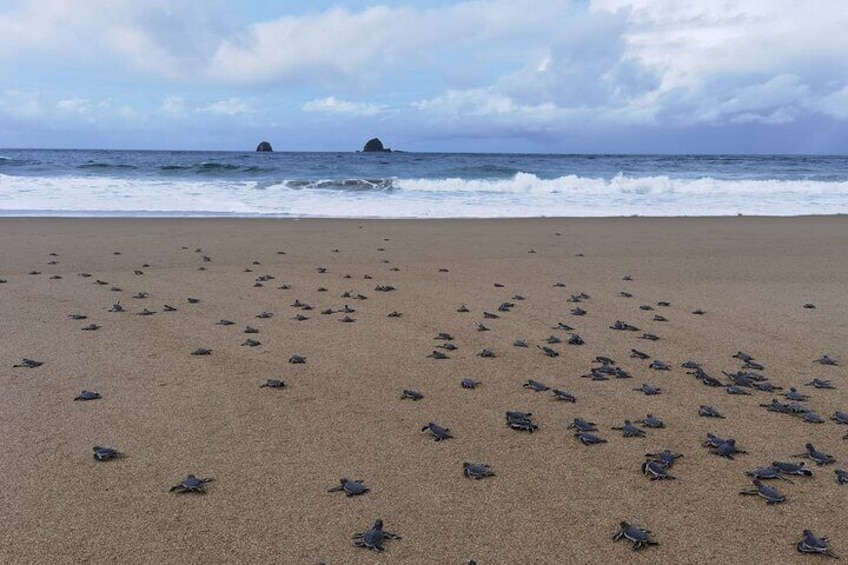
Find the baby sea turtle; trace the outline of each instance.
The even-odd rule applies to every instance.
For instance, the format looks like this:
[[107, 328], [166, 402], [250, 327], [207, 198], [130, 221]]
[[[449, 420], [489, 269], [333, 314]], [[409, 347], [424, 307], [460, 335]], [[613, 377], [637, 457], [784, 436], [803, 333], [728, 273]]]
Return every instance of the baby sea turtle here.
[[753, 394], [744, 387], [737, 385], [730, 385], [725, 388], [725, 392], [732, 395], [750, 395]]
[[721, 443], [713, 448], [711, 452], [715, 455], [733, 460], [736, 454], [746, 454], [747, 452], [738, 448], [736, 445], [735, 439], [731, 438]]
[[259, 330], [249, 325], [247, 325], [243, 331], [243, 333], [248, 334], [255, 334], [259, 333]]
[[818, 465], [822, 466], [823, 465], [831, 464], [835, 462], [835, 458], [816, 449], [812, 443], [805, 443], [806, 453], [795, 455], [792, 457], [806, 457], [814, 461]]
[[306, 362], [306, 357], [296, 354], [291, 356], [288, 360], [289, 363], [294, 364], [305, 364]]
[[388, 314], [388, 317], [393, 318], [398, 318], [402, 317], [402, 313], [401, 313], [397, 311], [393, 311]]
[[489, 331], [489, 328], [483, 324], [479, 322], [478, 321], [475, 325], [476, 329], [480, 332], [485, 331]]
[[270, 388], [281, 389], [287, 387], [284, 381], [277, 379], [267, 379], [266, 382], [261, 385], [260, 384], [260, 388]]
[[352, 538], [355, 546], [381, 552], [385, 550], [383, 545], [386, 540], [391, 539], [402, 539], [401, 535], [388, 532], [383, 529], [383, 520], [377, 519], [371, 528], [365, 532], [354, 534]]
[[436, 347], [446, 349], [444, 350], [450, 351], [454, 351], [458, 349], [458, 347], [452, 342], [446, 342], [444, 343], [436, 346]]
[[832, 385], [832, 383], [828, 380], [819, 378], [815, 378], [810, 382], [806, 383], [806, 386], [812, 386], [818, 389], [835, 389], [836, 387]]
[[665, 426], [664, 422], [660, 419], [649, 413], [644, 419], [638, 420], [635, 422], [641, 424], [645, 427], [652, 428], [664, 428]]
[[848, 424], [848, 413], [840, 411], [836, 411], [830, 418], [835, 421], [839, 424]]
[[818, 363], [824, 365], [837, 366], [840, 364], [836, 360], [832, 358], [827, 355], [823, 355], [823, 356], [813, 362]]
[[525, 388], [529, 388], [537, 392], [545, 392], [551, 389], [542, 383], [534, 380], [530, 379], [522, 385]]
[[465, 378], [466, 379], [462, 379], [461, 384], [460, 382], [462, 388], [469, 389], [474, 389], [481, 384], [479, 381], [474, 381], [473, 379]]
[[666, 466], [659, 462], [654, 460], [647, 460], [642, 465], [642, 471], [644, 475], [649, 477], [652, 480], [673, 480], [677, 478], [669, 474], [668, 474]]
[[640, 331], [639, 328], [631, 324], [618, 320], [614, 324], [608, 328], [620, 331]]
[[647, 384], [642, 384], [641, 387], [632, 390], [642, 392], [646, 395], [657, 395], [661, 393], [661, 388], [657, 387]]
[[249, 338], [244, 341], [244, 342], [240, 344], [241, 346], [256, 347], [261, 345], [260, 341]]
[[483, 316], [484, 314], [484, 319], [498, 319], [501, 317], [496, 314], [484, 311]]
[[545, 341], [546, 343], [551, 344], [557, 344], [562, 343], [563, 340], [557, 336], [551, 335]]
[[212, 351], [211, 349], [203, 348], [198, 348], [193, 351], [192, 352], [191, 354], [196, 356], [211, 355]]
[[370, 489], [364, 486], [363, 482], [360, 480], [353, 480], [345, 478], [340, 478], [340, 484], [331, 488], [326, 492], [344, 492], [347, 497], [358, 496], [367, 493]]
[[415, 390], [409, 389], [404, 389], [401, 396], [401, 399], [410, 399], [414, 401], [420, 400], [424, 398], [423, 394]]
[[489, 465], [480, 463], [475, 463], [463, 462], [463, 474], [468, 478], [477, 480], [489, 477], [495, 476], [495, 473], [490, 469]]
[[44, 364], [42, 362], [26, 358], [23, 358], [21, 363], [13, 365], [13, 368], [36, 368]]
[[439, 332], [437, 336], [433, 339], [439, 340], [448, 341], [453, 341], [454, 337], [449, 333], [443, 332]]
[[118, 303], [113, 304], [111, 308], [107, 311], [114, 313], [123, 312], [125, 312], [125, 309], [121, 306], [120, 302], [116, 302]]
[[446, 354], [440, 351], [434, 350], [433, 349], [432, 353], [426, 356], [428, 358], [432, 358], [437, 360], [441, 360], [448, 359], [451, 358]]
[[545, 346], [541, 346], [537, 345], [537, 346], [546, 356], [553, 357], [558, 357], [560, 353], [556, 351], [549, 347]]
[[516, 347], [521, 347], [525, 348], [529, 347], [529, 344], [524, 340], [518, 339], [513, 342], [513, 346]]
[[179, 484], [172, 487], [169, 491], [179, 493], [191, 493], [206, 494], [205, 485], [215, 479], [210, 478], [197, 478], [194, 474], [190, 474]]
[[103, 327], [94, 323], [92, 323], [88, 325], [81, 328], [82, 331], [95, 331]]
[[77, 313], [73, 313], [68, 315], [69, 318], [73, 320], [84, 320], [88, 318], [87, 315]]
[[574, 418], [571, 424], [567, 425], [567, 429], [575, 429], [579, 431], [586, 432], [597, 431], [597, 427], [595, 423], [586, 420], [582, 418]]
[[619, 531], [613, 535], [612, 540], [617, 541], [621, 539], [626, 539], [633, 543], [632, 550], [638, 550], [653, 545], [658, 545], [658, 543], [650, 538], [650, 530], [635, 526], [625, 521], [621, 521]]
[[193, 304], [197, 304], [201, 301], [200, 300], [199, 298], [192, 297], [188, 297], [187, 300], [188, 303]]
[[506, 414], [506, 422], [509, 427], [518, 431], [526, 431], [532, 434], [539, 426], [532, 422], [532, 413], [527, 413], [519, 411], [508, 411]]
[[101, 399], [101, 395], [99, 393], [86, 390], [82, 390], [79, 395], [74, 398], [75, 401], [87, 401], [92, 400]]
[[652, 459], [659, 463], [667, 469], [673, 466], [677, 459], [684, 457], [683, 454], [673, 452], [668, 449], [663, 449], [662, 451], [645, 454], [646, 458]]
[[781, 474], [799, 476], [810, 477], [814, 476], [811, 470], [806, 468], [804, 462], [796, 463], [792, 462], [772, 461], [771, 466], [777, 469]]
[[785, 502], [786, 497], [774, 488], [764, 484], [758, 479], [753, 480], [754, 489], [744, 490], [739, 493], [743, 495], [756, 495], [765, 499], [768, 505], [772, 505]]
[[576, 438], [577, 438], [585, 445], [594, 445], [608, 442], [604, 439], [590, 432], [579, 431], [574, 434]]
[[839, 558], [839, 556], [828, 547], [829, 538], [825, 537], [817, 537], [810, 529], [805, 529], [803, 532], [803, 537], [796, 545], [796, 550], [801, 553], [812, 553], [823, 554], [833, 558]]
[[633, 425], [630, 420], [625, 420], [623, 426], [615, 426], [610, 429], [616, 430], [623, 431], [623, 437], [645, 437], [645, 432]]
[[723, 419], [725, 418], [714, 406], [708, 405], [700, 405], [698, 413], [699, 416], [717, 418]]
[[631, 349], [631, 353], [630, 357], [645, 360], [650, 358], [650, 355], [641, 351], [635, 349]]
[[437, 442], [452, 438], [453, 437], [450, 433], [450, 430], [432, 422], [431, 421], [421, 429], [422, 432], [427, 431], [431, 433]]
[[789, 391], [783, 394], [785, 397], [790, 400], [803, 402], [808, 400], [810, 396], [798, 392], [796, 388], [790, 387]]
[[581, 345], [585, 344], [585, 340], [579, 335], [575, 333], [572, 333], [569, 338], [567, 342], [570, 345]]
[[556, 389], [552, 389], [554, 400], [564, 401], [573, 403], [577, 403], [577, 397], [572, 394], [568, 392]]
[[804, 412], [801, 416], [802, 421], [806, 423], [822, 424], [826, 421], [820, 416], [814, 412]]
[[759, 480], [767, 480], [778, 479], [793, 483], [790, 479], [784, 477], [779, 468], [773, 465], [756, 468], [750, 471], [745, 472], [746, 475]]
[[658, 360], [654, 360], [649, 366], [649, 368], [656, 370], [666, 371], [670, 371], [670, 368], [668, 364], [662, 361]]
[[841, 485], [848, 484], [848, 471], [841, 469], [836, 469], [834, 472], [836, 476], [837, 482]]
[[657, 335], [649, 333], [642, 333], [644, 334], [638, 338], [641, 339], [652, 341], [657, 341], [661, 339], [657, 336]]
[[487, 348], [484, 348], [481, 352], [477, 353], [477, 356], [485, 358], [494, 358], [498, 356], [491, 350]]
[[458, 313], [465, 313], [470, 312], [466, 305], [461, 305], [457, 310]]
[[98, 446], [93, 446], [93, 455], [96, 460], [101, 462], [123, 457], [123, 454], [118, 450], [113, 448]]
[[233, 325], [236, 323], [232, 321], [227, 319], [222, 319], [217, 322], [216, 321], [216, 325], [227, 326]]
[[291, 319], [298, 321], [305, 321], [309, 319], [310, 318], [306, 316], [301, 313], [299, 313]]

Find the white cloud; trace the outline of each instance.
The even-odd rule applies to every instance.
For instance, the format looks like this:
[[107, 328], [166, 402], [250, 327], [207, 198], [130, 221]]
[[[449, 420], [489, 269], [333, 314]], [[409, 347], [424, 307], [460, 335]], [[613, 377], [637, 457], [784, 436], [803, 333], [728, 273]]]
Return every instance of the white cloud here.
[[312, 100], [303, 105], [304, 112], [320, 112], [338, 114], [346, 114], [356, 116], [374, 116], [381, 113], [386, 109], [386, 105], [381, 105], [351, 102], [339, 99], [333, 96], [331, 96], [321, 99]]
[[244, 114], [252, 112], [252, 107], [237, 98], [228, 98], [230, 99], [218, 101], [203, 108], [200, 111], [232, 116], [235, 115]]
[[55, 106], [57, 109], [64, 112], [81, 114], [89, 112], [92, 108], [92, 104], [88, 100], [76, 97], [74, 98], [66, 98], [58, 101]]
[[179, 96], [169, 96], [161, 103], [161, 111], [167, 114], [172, 114], [179, 115], [185, 113], [185, 100]]

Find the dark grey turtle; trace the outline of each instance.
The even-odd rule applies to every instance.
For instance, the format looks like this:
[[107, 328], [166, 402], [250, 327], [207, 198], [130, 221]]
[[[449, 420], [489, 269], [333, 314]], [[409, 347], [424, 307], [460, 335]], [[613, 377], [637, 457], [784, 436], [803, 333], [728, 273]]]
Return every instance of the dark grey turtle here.
[[291, 356], [288, 360], [289, 363], [294, 364], [305, 364], [307, 360], [307, 358], [303, 356], [296, 354]]
[[87, 315], [85, 315], [77, 313], [73, 313], [68, 315], [69, 318], [73, 320], [84, 320], [88, 318]]
[[668, 320], [667, 318], [661, 315], [657, 314], [655, 314], [653, 318], [653, 321], [658, 322], [667, 322]]
[[717, 436], [711, 433], [707, 433], [705, 441], [701, 443], [703, 447], [716, 448], [721, 445], [728, 441], [727, 439]]
[[200, 300], [199, 298], [192, 297], [188, 297], [187, 300], [188, 303], [193, 304], [197, 304], [201, 301]]
[[572, 309], [570, 313], [575, 316], [585, 316], [588, 312], [579, 307], [577, 307]]
[[717, 418], [723, 419], [725, 418], [714, 406], [708, 405], [700, 405], [698, 413], [699, 416]]
[[637, 391], [644, 393], [646, 395], [656, 395], [661, 394], [661, 388], [657, 387], [647, 384], [643, 384], [639, 387], [632, 390]]
[[144, 308], [143, 310], [136, 313], [136, 315], [144, 316], [148, 316], [153, 315], [157, 312], [147, 309], [149, 308]]
[[816, 449], [812, 443], [805, 443], [806, 453], [795, 455], [792, 457], [805, 457], [810, 459], [820, 466], [834, 463], [836, 461], [834, 457], [828, 454], [826, 454]]
[[197, 478], [194, 474], [189, 474], [181, 483], [171, 487], [170, 491], [178, 493], [191, 493], [206, 494], [205, 486], [215, 479], [209, 478]]
[[454, 337], [449, 333], [443, 332], [439, 332], [437, 336], [433, 339], [439, 340], [448, 341], [453, 341]]
[[345, 304], [343, 308], [341, 310], [342, 313], [349, 314], [355, 313], [356, 311], [355, 309], [346, 304]]
[[494, 358], [498, 356], [491, 350], [485, 347], [482, 351], [476, 354], [477, 356], [485, 358]]
[[789, 391], [784, 394], [785, 398], [789, 399], [789, 400], [802, 402], [808, 400], [810, 396], [798, 392], [796, 388], [790, 387]]
[[805, 423], [822, 424], [826, 421], [819, 415], [814, 412], [806, 412], [801, 415], [802, 422], [803, 420]]
[[625, 420], [623, 426], [615, 426], [610, 429], [616, 430], [623, 431], [623, 437], [645, 437], [645, 433], [644, 430], [640, 429], [633, 425], [630, 420]]
[[518, 431], [525, 431], [532, 433], [538, 429], [538, 425], [532, 422], [532, 413], [527, 413], [519, 411], [508, 411], [506, 414], [506, 422], [509, 427]]
[[272, 318], [274, 314], [270, 312], [266, 311], [264, 311], [254, 317], [258, 318], [256, 319], [268, 319]]
[[743, 369], [763, 370], [766, 368], [761, 363], [754, 361], [746, 361], [743, 365]]
[[625, 521], [621, 521], [619, 531], [613, 535], [612, 540], [617, 541], [621, 539], [625, 539], [633, 543], [632, 549], [637, 550], [642, 549], [651, 545], [658, 545], [658, 543], [650, 538], [651, 531], [640, 527], [634, 526]]
[[707, 312], [700, 308], [692, 311], [692, 314], [697, 315], [705, 315], [706, 313]]
[[759, 480], [768, 480], [777, 479], [792, 483], [790, 479], [784, 477], [779, 468], [772, 465], [768, 466], [760, 467], [745, 472], [746, 475]]
[[817, 537], [810, 529], [805, 529], [801, 540], [796, 543], [796, 550], [800, 553], [813, 553], [826, 555], [833, 558], [839, 558], [839, 555], [832, 551], [828, 545], [830, 540], [826, 537]]
[[747, 452], [736, 447], [735, 439], [731, 438], [712, 449], [711, 453], [718, 456], [733, 460], [736, 454], [746, 454]]
[[356, 547], [361, 547], [379, 552], [383, 552], [385, 549], [383, 543], [389, 539], [403, 539], [399, 534], [387, 532], [383, 528], [383, 520], [377, 519], [371, 528], [365, 532], [354, 534], [352, 538]]
[[163, 307], [163, 311], [166, 312], [174, 312], [178, 311], [178, 309], [174, 307], [167, 304], [164, 304]]
[[805, 414], [809, 412], [807, 408], [797, 403], [790, 403], [786, 405], [789, 413], [794, 415]]
[[738, 352], [730, 357], [738, 359], [744, 362], [749, 362], [755, 360], [753, 356], [746, 352], [742, 351], [738, 351]]
[[649, 368], [656, 370], [666, 371], [670, 371], [670, 368], [668, 364], [662, 361], [658, 360], [654, 360], [649, 366]]
[[141, 292], [138, 292], [132, 296], [135, 299], [145, 299], [149, 297], [149, 293], [139, 291]]
[[659, 462], [654, 460], [647, 460], [641, 466], [643, 474], [653, 480], [673, 480], [677, 478], [669, 474], [668, 474], [666, 466]]
[[640, 331], [639, 328], [631, 324], [618, 320], [614, 324], [609, 327], [611, 329], [621, 331]]
[[409, 399], [415, 401], [420, 400], [424, 398], [423, 394], [415, 390], [409, 389], [404, 389], [401, 396], [401, 399]]
[[466, 379], [462, 379], [461, 383], [460, 383], [462, 388], [469, 389], [474, 389], [481, 384], [481, 382], [473, 380], [474, 379], [464, 378]]
[[660, 340], [659, 336], [649, 333], [642, 333], [644, 334], [638, 338], [641, 339], [652, 341], [656, 341]]
[[647, 453], [645, 456], [659, 463], [667, 469], [673, 466], [677, 459], [684, 457], [683, 454], [673, 452], [668, 449], [663, 449], [662, 451], [651, 453]]
[[830, 418], [835, 421], [839, 424], [848, 424], [848, 413], [840, 411], [836, 411]]
[[739, 493], [743, 495], [756, 495], [765, 499], [768, 506], [785, 502], [786, 497], [774, 488], [764, 484], [758, 479], [753, 480], [754, 489], [744, 490]]
[[665, 426], [664, 422], [659, 418], [650, 413], [649, 412], [644, 419], [638, 420], [635, 422], [641, 424], [645, 427], [652, 428], [664, 428]]
[[836, 476], [837, 482], [841, 485], [848, 484], [848, 471], [841, 469], [836, 469], [834, 472]]
[[577, 397], [572, 394], [568, 392], [556, 389], [552, 389], [554, 400], [564, 401], [573, 403], [577, 403]]
[[118, 303], [113, 304], [111, 308], [107, 311], [114, 313], [125, 312], [126, 310], [121, 306], [120, 302], [116, 302]]
[[790, 409], [788, 404], [782, 403], [775, 399], [772, 399], [771, 403], [758, 405], [765, 408], [769, 411], [780, 413], [790, 413]]
[[556, 329], [570, 332], [574, 330], [574, 328], [567, 324], [563, 322], [558, 322], [556, 326], [553, 326], [553, 329]]
[[537, 392], [545, 392], [551, 389], [550, 387], [532, 379], [530, 379], [522, 385], [525, 388], [529, 388]]
[[398, 318], [402, 317], [403, 313], [397, 311], [393, 311], [389, 313], [387, 317], [394, 318]]
[[518, 339], [513, 342], [513, 346], [517, 347], [521, 347], [525, 348], [529, 347], [529, 344], [524, 340]]
[[594, 445], [604, 443], [608, 441], [600, 437], [595, 434], [588, 432], [578, 431], [573, 435], [577, 438], [585, 445]]
[[477, 480], [489, 477], [495, 476], [495, 473], [490, 469], [489, 465], [480, 463], [475, 463], [463, 462], [463, 474], [468, 478]]
[[837, 366], [840, 364], [836, 360], [832, 358], [827, 355], [823, 355], [823, 356], [813, 362], [818, 363], [824, 365]]
[[632, 298], [633, 296], [633, 294], [629, 292], [625, 291], [620, 291], [619, 294], [621, 297], [628, 298]]
[[92, 323], [88, 325], [81, 328], [82, 331], [95, 331], [103, 327], [94, 323]]
[[649, 305], [640, 305], [639, 308], [640, 310], [647, 311], [652, 311], [654, 310], [653, 306]]
[[261, 385], [260, 384], [260, 388], [270, 388], [281, 389], [287, 387], [284, 381], [277, 379], [267, 379], [266, 382]]
[[432, 353], [426, 356], [428, 358], [432, 358], [437, 360], [441, 360], [448, 359], [451, 358], [446, 354], [440, 351], [434, 350], [433, 349]]
[[563, 340], [557, 336], [551, 335], [545, 341], [546, 343], [551, 344], [559, 344], [563, 342]]
[[75, 401], [87, 401], [92, 400], [101, 399], [101, 395], [96, 392], [86, 390], [82, 390], [79, 395], [74, 398]]
[[772, 461], [771, 466], [777, 469], [781, 474], [808, 477], [814, 476], [811, 470], [807, 469], [804, 462], [796, 463], [792, 462]]
[[293, 320], [300, 321], [304, 321], [309, 320], [309, 317], [301, 313], [299, 313], [293, 317], [292, 318]]
[[114, 459], [123, 457], [123, 454], [118, 450], [114, 448], [105, 447], [99, 446], [93, 446], [93, 455], [96, 460], [101, 462], [108, 461]]
[[483, 324], [479, 322], [478, 321], [475, 325], [476, 329], [481, 332], [484, 331], [489, 331], [489, 328]]
[[259, 330], [249, 325], [247, 325], [243, 331], [243, 333], [248, 334], [258, 334]]
[[448, 351], [454, 351], [458, 349], [458, 348], [454, 343], [450, 342], [446, 342], [443, 344], [437, 345], [436, 347], [442, 348]]
[[426, 431], [430, 433], [434, 438], [436, 442], [442, 441], [453, 437], [450, 433], [449, 428], [445, 428], [433, 422], [430, 422], [421, 429], [422, 432]]
[[819, 378], [815, 378], [810, 382], [806, 383], [806, 386], [812, 386], [818, 389], [835, 389], [836, 387], [832, 385], [832, 383], [828, 380]]
[[711, 387], [716, 388], [726, 386], [723, 382], [705, 372], [701, 367], [692, 371], [686, 373], [692, 375], [705, 385]]
[[595, 423], [586, 420], [581, 418], [574, 418], [571, 424], [567, 425], [567, 429], [575, 429], [584, 432], [588, 432], [597, 431], [597, 427]]
[[549, 357], [558, 357], [560, 353], [556, 351], [549, 347], [545, 346], [541, 346], [537, 345], [537, 346], [543, 353], [544, 354]]
[[338, 321], [345, 323], [351, 323], [356, 321], [355, 319], [348, 315], [346, 315]]
[[222, 319], [217, 322], [216, 321], [216, 325], [227, 326], [233, 325], [236, 323], [232, 321], [227, 319]]
[[457, 310], [458, 313], [466, 313], [470, 312], [466, 305], [461, 305]]
[[347, 497], [351, 497], [365, 494], [371, 490], [365, 486], [361, 480], [353, 480], [345, 478], [340, 478], [340, 484], [331, 488], [326, 492], [344, 492]]
[[771, 393], [777, 391], [782, 390], [782, 387], [778, 386], [766, 381], [767, 382], [758, 382], [754, 383], [754, 388], [761, 391]]
[[585, 344], [585, 340], [579, 335], [575, 333], [572, 333], [569, 338], [567, 342], [570, 345], [581, 345]]
[[212, 351], [211, 349], [203, 348], [198, 348], [191, 352], [192, 355], [198, 356], [211, 355]]
[[737, 385], [730, 385], [725, 388], [725, 392], [732, 395], [750, 395], [753, 394], [744, 387]]
[[681, 364], [682, 369], [683, 368], [688, 368], [686, 369], [696, 370], [701, 368], [700, 364], [696, 362], [691, 360], [688, 360]]
[[645, 360], [650, 358], [650, 355], [639, 350], [635, 349], [631, 349], [631, 353], [630, 357]]
[[483, 313], [484, 319], [498, 319], [501, 317], [496, 314], [490, 312], [486, 312], [484, 311]]
[[244, 341], [244, 342], [240, 344], [241, 346], [256, 347], [261, 345], [260, 341], [249, 338]]

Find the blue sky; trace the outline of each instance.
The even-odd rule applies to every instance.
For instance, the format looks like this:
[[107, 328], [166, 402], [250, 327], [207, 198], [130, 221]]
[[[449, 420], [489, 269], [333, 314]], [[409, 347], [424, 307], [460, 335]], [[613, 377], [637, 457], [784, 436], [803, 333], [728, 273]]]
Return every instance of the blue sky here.
[[704, 3], [679, 0], [431, 0], [427, 1], [133, 0], [4, 0], [0, 5], [0, 147], [36, 147], [242, 150], [266, 138], [278, 150], [354, 150], [375, 135], [392, 147], [412, 151], [643, 152], [848, 153], [848, 11], [841, 0], [712, 0]]

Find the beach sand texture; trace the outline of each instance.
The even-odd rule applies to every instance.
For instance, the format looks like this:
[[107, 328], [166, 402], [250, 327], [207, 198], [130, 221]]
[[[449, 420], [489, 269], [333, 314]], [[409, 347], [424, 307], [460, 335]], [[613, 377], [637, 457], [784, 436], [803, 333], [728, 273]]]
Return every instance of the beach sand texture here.
[[[734, 218], [466, 220], [0, 219], [0, 361], [0, 477], [0, 563], [319, 563], [496, 564], [627, 563], [818, 563], [823, 557], [798, 555], [794, 547], [805, 527], [830, 538], [833, 550], [848, 555], [844, 519], [848, 490], [836, 482], [833, 470], [848, 463], [847, 428], [828, 419], [835, 410], [848, 410], [848, 217]], [[817, 425], [758, 406], [781, 396], [764, 392], [739, 397], [701, 384], [680, 365], [695, 360], [714, 378], [740, 370], [739, 350], [753, 354], [772, 383], [811, 395], [805, 405], [828, 420]], [[752, 484], [745, 471], [802, 453], [807, 442], [836, 457], [836, 464], [820, 467], [809, 461], [814, 477], [770, 482], [788, 501], [769, 507], [762, 498], [739, 495]], [[685, 454], [670, 470], [676, 481], [651, 481], [640, 472], [646, 453], [666, 448]], [[377, 517], [404, 539], [387, 541], [383, 555], [352, 546], [351, 535], [367, 530]], [[635, 553], [627, 541], [611, 541], [621, 519], [648, 528], [659, 545]], [[597, 382], [585, 378], [598, 355], [612, 358], [634, 377]], [[667, 426], [630, 439], [609, 428], [652, 412]], [[700, 446], [708, 432], [735, 439], [747, 453], [728, 461]], [[592, 420], [608, 443], [584, 447], [566, 427], [576, 416]], [[569, 339], [556, 323], [571, 324], [585, 345], [551, 344], [561, 355], [547, 358], [536, 346], [552, 335]], [[189, 473], [214, 479], [205, 496], [168, 492]], [[533, 435], [507, 428], [506, 410], [530, 411], [539, 428]], [[521, 387], [529, 378], [575, 394], [575, 405]], [[327, 492], [342, 477], [362, 480], [371, 491], [357, 498]], [[429, 358], [439, 332], [450, 332], [458, 349], [446, 361]], [[475, 482], [461, 473], [463, 462], [489, 463], [496, 476]], [[119, 448], [126, 457], [101, 463], [91, 456], [93, 445]], [[430, 421], [449, 428], [454, 437], [438, 443], [420, 429]], [[715, 405], [727, 419], [698, 417], [701, 404]], [[662, 388], [662, 394], [650, 397], [633, 390], [645, 382]], [[804, 386], [815, 377], [830, 379], [835, 391]], [[617, 319], [638, 326], [640, 333], [610, 330]], [[320, 314], [348, 304], [354, 323], [341, 323], [344, 313]], [[101, 400], [74, 402], [82, 389], [101, 393]], [[425, 394], [423, 401], [400, 400], [407, 387]], [[12, 367], [26, 357], [45, 363], [34, 369]], [[269, 378], [283, 379], [287, 389], [259, 388]], [[483, 382], [474, 391], [459, 387], [463, 377]], [[649, 370], [652, 360], [666, 361], [671, 371]], [[815, 364], [823, 354], [835, 358], [841, 366]], [[652, 356], [647, 361], [629, 357], [633, 347]], [[294, 353], [307, 357], [305, 365], [287, 362]], [[592, 296], [578, 304], [567, 300], [580, 292]], [[199, 346], [213, 350], [209, 356], [190, 355]], [[515, 304], [509, 313], [496, 311], [504, 301]], [[311, 311], [291, 307], [296, 300], [314, 307]], [[660, 341], [638, 339], [645, 332], [657, 334]], [[127, 312], [107, 312], [118, 300]], [[515, 339], [526, 339], [530, 348], [513, 347]], [[96, 331], [80, 331], [91, 322], [103, 326]], [[255, 347], [241, 345], [248, 337], [262, 342]], [[486, 347], [496, 358], [477, 356]]]

